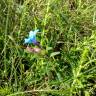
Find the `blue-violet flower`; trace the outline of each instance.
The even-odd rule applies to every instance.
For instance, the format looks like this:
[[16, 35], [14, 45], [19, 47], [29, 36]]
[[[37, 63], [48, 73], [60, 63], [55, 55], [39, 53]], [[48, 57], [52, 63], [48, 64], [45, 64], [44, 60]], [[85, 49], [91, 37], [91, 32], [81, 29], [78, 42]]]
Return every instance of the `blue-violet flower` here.
[[27, 39], [26, 37], [24, 43], [26, 44], [30, 44], [32, 43], [36, 45], [39, 43], [36, 41], [36, 36], [37, 32], [39, 32], [38, 28], [37, 30], [31, 31], [30, 30], [29, 35]]

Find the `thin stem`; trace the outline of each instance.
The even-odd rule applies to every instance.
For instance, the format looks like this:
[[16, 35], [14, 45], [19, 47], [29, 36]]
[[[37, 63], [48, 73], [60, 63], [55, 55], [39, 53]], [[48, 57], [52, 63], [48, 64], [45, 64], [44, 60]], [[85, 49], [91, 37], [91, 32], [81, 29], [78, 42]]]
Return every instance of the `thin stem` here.
[[7, 37], [8, 31], [7, 33], [8, 29], [9, 17], [10, 4], [9, 6], [8, 4], [8, 8], [6, 20], [5, 32], [4, 45], [4, 67], [5, 71], [4, 69], [5, 77], [6, 77], [7, 68], [6, 64], [7, 64], [6, 60], [6, 56], [7, 52], [6, 53], [7, 41]]
[[[48, 14], [50, 7], [49, 8], [50, 4], [50, 1], [52, 0], [48, 0], [46, 12], [43, 23], [44, 28], [43, 26], [42, 37], [44, 37], [45, 27], [47, 23]], [[41, 40], [41, 45], [43, 42], [43, 40]]]

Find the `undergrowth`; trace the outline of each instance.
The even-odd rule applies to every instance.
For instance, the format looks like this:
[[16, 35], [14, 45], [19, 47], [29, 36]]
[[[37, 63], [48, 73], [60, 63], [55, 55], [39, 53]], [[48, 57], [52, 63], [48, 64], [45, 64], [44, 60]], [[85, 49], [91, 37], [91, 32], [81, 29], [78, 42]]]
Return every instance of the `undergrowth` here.
[[[96, 94], [96, 1], [94, 0], [0, 0], [0, 96], [95, 96]], [[39, 29], [41, 34], [38, 34], [37, 38], [40, 42], [41, 46], [43, 47], [41, 53], [28, 53], [24, 47], [24, 39], [28, 34], [30, 30], [34, 30]], [[31, 47], [34, 47], [34, 45], [30, 44]]]

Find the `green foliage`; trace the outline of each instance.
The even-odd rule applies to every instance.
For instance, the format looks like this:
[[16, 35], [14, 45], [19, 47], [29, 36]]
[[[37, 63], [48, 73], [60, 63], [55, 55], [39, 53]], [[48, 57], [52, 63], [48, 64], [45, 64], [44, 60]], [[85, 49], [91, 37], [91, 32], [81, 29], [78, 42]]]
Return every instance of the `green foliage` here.
[[[96, 1], [94, 0], [0, 0], [0, 96], [95, 96], [96, 94]], [[26, 52], [24, 45], [24, 39], [27, 35], [29, 31], [39, 28], [41, 32], [37, 38], [40, 42], [41, 46], [43, 46], [41, 53], [37, 54], [38, 53], [30, 53]], [[35, 47], [32, 44], [31, 47]]]

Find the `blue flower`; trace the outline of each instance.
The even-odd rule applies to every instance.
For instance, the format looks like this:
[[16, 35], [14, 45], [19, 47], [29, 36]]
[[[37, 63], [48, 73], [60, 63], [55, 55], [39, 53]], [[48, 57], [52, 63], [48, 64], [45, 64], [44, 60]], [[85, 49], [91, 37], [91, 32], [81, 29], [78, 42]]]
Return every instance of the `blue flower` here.
[[29, 35], [27, 39], [26, 37], [24, 43], [27, 44], [32, 44], [30, 43], [37, 44], [36, 37], [37, 32], [39, 32], [38, 28], [37, 30], [31, 31], [30, 30]]

